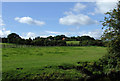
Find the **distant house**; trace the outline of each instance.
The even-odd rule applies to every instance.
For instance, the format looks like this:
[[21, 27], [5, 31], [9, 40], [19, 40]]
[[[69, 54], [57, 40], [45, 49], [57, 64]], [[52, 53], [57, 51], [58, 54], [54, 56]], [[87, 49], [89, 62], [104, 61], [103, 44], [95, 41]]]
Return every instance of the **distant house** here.
[[65, 38], [62, 38], [62, 40], [65, 40]]
[[50, 41], [51, 41], [51, 39], [47, 39]]

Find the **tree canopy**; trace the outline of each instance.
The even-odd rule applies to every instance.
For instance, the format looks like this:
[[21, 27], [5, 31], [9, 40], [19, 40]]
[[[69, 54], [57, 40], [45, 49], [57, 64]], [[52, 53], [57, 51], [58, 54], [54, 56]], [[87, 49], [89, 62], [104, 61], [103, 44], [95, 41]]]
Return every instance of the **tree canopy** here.
[[103, 40], [108, 41], [109, 41], [108, 45], [109, 49], [109, 53], [112, 55], [116, 56], [120, 56], [120, 0], [118, 3], [118, 6], [114, 9], [109, 12], [106, 13], [107, 17], [104, 18], [104, 22], [102, 23], [103, 27], [104, 31], [105, 30], [103, 35], [102, 38]]
[[10, 43], [19, 43], [21, 39], [21, 38], [18, 34], [14, 33], [12, 33], [7, 36], [9, 44]]

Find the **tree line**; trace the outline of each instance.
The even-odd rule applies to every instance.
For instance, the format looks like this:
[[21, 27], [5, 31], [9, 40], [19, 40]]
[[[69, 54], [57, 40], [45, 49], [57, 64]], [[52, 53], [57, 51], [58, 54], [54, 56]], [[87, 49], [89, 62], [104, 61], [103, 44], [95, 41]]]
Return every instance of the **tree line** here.
[[[88, 36], [82, 36], [80, 37], [81, 36], [74, 37], [76, 36], [70, 37], [68, 37], [64, 35], [59, 35], [52, 37], [54, 36], [49, 36], [45, 38], [41, 37], [36, 37], [33, 39], [30, 38], [28, 39], [21, 38], [18, 34], [14, 33], [9, 34], [5, 39], [5, 37], [3, 38], [0, 39], [2, 39], [2, 43], [10, 43], [22, 45], [27, 45], [42, 46], [104, 46], [104, 44], [102, 40], [96, 40], [92, 37]], [[79, 44], [77, 44], [71, 43], [67, 44], [66, 41], [79, 41]]]

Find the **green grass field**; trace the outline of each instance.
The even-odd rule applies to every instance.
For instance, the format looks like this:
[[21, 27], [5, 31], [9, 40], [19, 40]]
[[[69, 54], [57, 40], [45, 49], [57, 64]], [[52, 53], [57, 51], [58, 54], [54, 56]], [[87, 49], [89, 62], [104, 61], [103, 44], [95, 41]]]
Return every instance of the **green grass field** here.
[[[24, 76], [30, 73], [37, 74], [35, 73], [52, 72], [56, 72], [61, 73], [59, 72], [67, 73], [66, 77], [70, 77], [69, 78], [77, 73], [77, 75], [81, 76], [81, 74], [77, 72], [77, 71], [73, 69], [72, 71], [61, 70], [57, 68], [55, 68], [56, 66], [68, 64], [70, 65], [76, 64], [78, 62], [91, 62], [96, 61], [107, 53], [107, 51], [105, 47], [98, 47], [94, 46], [86, 47], [69, 47], [65, 46], [67, 47], [30, 47], [12, 48], [3, 48], [2, 51], [2, 64], [3, 78], [7, 77], [8, 78], [12, 77], [19, 78]], [[48, 68], [46, 69], [44, 68], [49, 66], [51, 66], [54, 68]], [[19, 68], [22, 68], [22, 70], [19, 70]]]
[[0, 45], [14, 45], [16, 44], [4, 43], [0, 43]]
[[72, 45], [76, 44], [74, 45], [79, 45], [79, 42], [81, 41], [66, 41], [67, 44], [74, 44]]

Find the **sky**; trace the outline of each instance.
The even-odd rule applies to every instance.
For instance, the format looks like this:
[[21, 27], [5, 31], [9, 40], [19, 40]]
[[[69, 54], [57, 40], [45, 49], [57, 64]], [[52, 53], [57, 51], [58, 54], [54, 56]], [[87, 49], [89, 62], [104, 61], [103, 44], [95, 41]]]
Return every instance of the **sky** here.
[[94, 39], [99, 39], [102, 34], [103, 30], [102, 29], [102, 25], [100, 21], [103, 21], [105, 16], [105, 14], [104, 13], [116, 7], [116, 2], [99, 2], [95, 1], [97, 2], [2, 2], [2, 11], [0, 14], [0, 26], [1, 24], [0, 31], [0, 37], [5, 37], [9, 34], [12, 33], [16, 33], [21, 36], [21, 37], [26, 39], [32, 37], [30, 38], [34, 38], [38, 36], [43, 37], [60, 35], [63, 34], [69, 37], [72, 36], [81, 36], [86, 35], [96, 38]]

